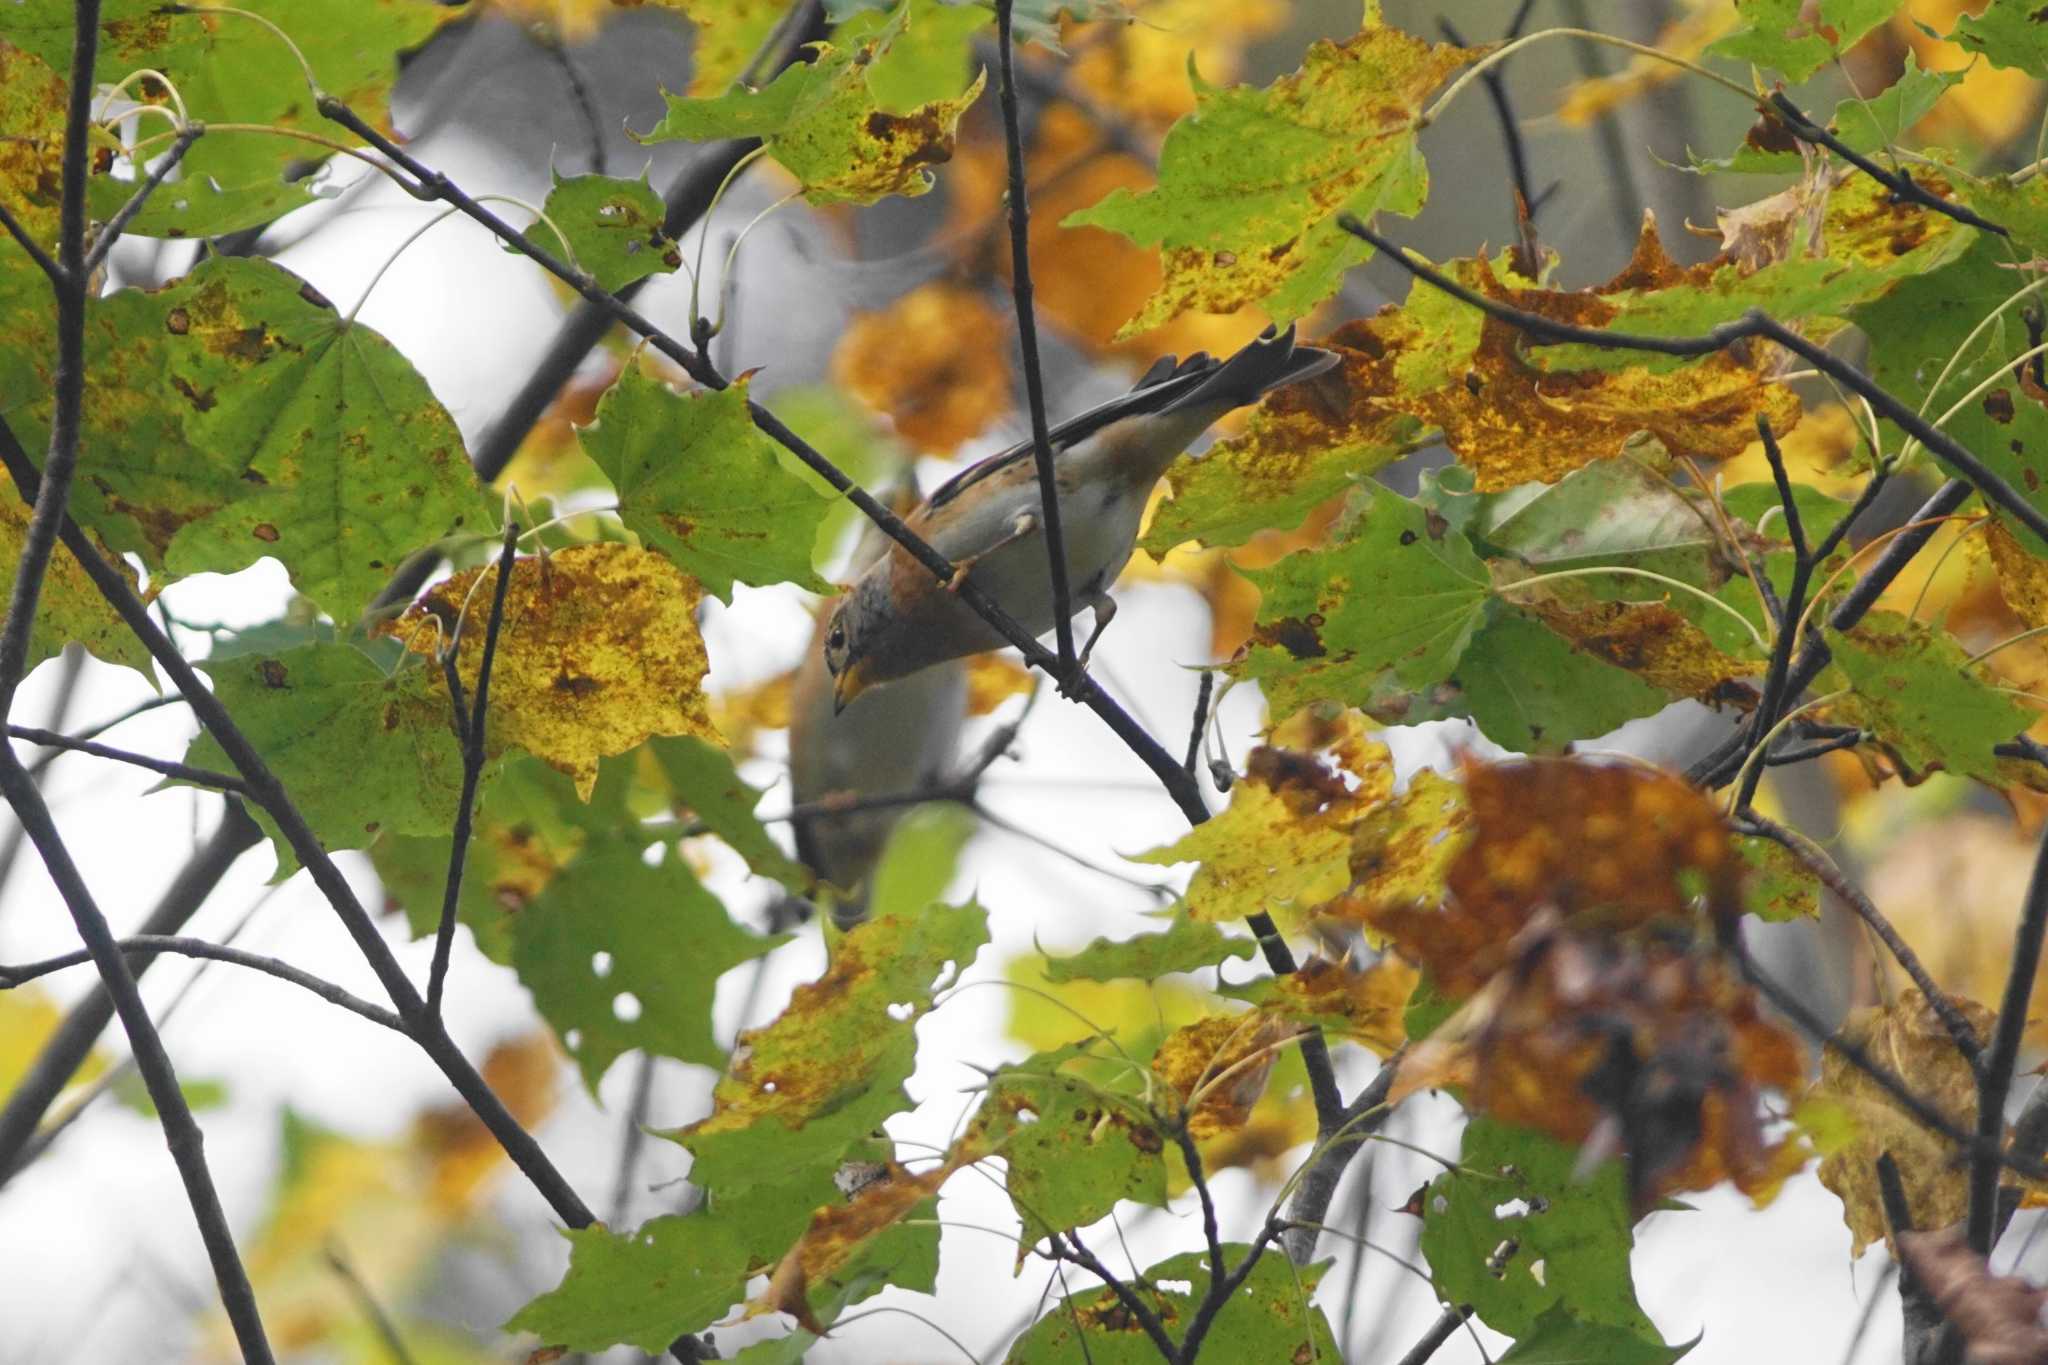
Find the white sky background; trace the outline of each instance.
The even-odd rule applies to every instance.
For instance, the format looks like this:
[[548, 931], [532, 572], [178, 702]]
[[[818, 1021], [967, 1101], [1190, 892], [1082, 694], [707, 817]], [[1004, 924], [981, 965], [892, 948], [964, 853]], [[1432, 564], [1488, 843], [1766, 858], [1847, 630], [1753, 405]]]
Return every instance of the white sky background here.
[[[35, 1169], [0, 1193], [0, 1365], [168, 1359], [186, 1350], [186, 1319], [214, 1294], [183, 1194], [153, 1122], [104, 1102]], [[165, 1032], [181, 1075], [225, 1080], [230, 1103], [201, 1115], [209, 1160], [237, 1229], [247, 1236], [262, 1217], [277, 1165], [278, 1108], [286, 1103], [320, 1124], [362, 1137], [397, 1136], [420, 1108], [453, 1099], [443, 1080], [411, 1045], [290, 986], [215, 966]], [[1695, 1197], [1696, 1212], [1656, 1214], [1639, 1228], [1635, 1267], [1641, 1300], [1671, 1341], [1708, 1330], [1694, 1361], [1840, 1360], [1884, 1261], [1879, 1251], [1852, 1266], [1838, 1204], [1807, 1174], [1762, 1213], [1728, 1191]], [[398, 261], [361, 314], [411, 358], [471, 438], [549, 340], [561, 305], [538, 271], [453, 218]], [[985, 791], [992, 808], [1098, 864], [1172, 840], [1183, 828], [1171, 803], [1091, 715], [1048, 696]], [[116, 928], [134, 925], [217, 819], [217, 801], [177, 790], [142, 798], [153, 775], [73, 755], [56, 764], [46, 791], [89, 882]], [[1036, 941], [1056, 950], [1135, 931], [1151, 897], [988, 829], [964, 853], [954, 895], [976, 894], [990, 911], [993, 939], [966, 980], [988, 980]], [[792, 208], [750, 242], [741, 262], [741, 367], [773, 361], [760, 386], [813, 377], [840, 326], [836, 307], [857, 280]], [[1098, 671], [1171, 749], [1183, 744], [1209, 630], [1205, 607], [1186, 589], [1144, 586], [1120, 593], [1124, 609], [1100, 648]], [[936, 1300], [889, 1294], [854, 1311], [901, 1301], [984, 1354], [1038, 1302], [1048, 1272], [1040, 1261], [1012, 1279], [1010, 1243], [965, 1227], [946, 1233]], [[447, 1279], [467, 1319], [486, 1329], [558, 1279], [567, 1254], [546, 1207], [508, 1167], [494, 1201], [512, 1236], [468, 1255]], [[890, 1125], [900, 1137], [943, 1142], [981, 1065], [1026, 1053], [1002, 1038], [1004, 991], [963, 989], [920, 1027], [919, 1111]], [[350, 201], [358, 211], [279, 257], [346, 309], [391, 250], [432, 212], [381, 185]], [[705, 625], [718, 687], [769, 676], [793, 661], [808, 625], [797, 593], [740, 589], [731, 610], [710, 603]], [[302, 873], [277, 892], [241, 940], [379, 1000], [376, 982]], [[538, 1132], [549, 1153], [594, 1208], [608, 1203], [632, 1061], [621, 1059], [594, 1105], [565, 1070], [562, 1107]], [[472, 1058], [534, 1024], [531, 1002], [511, 974], [475, 953], [459, 935], [447, 1002], [452, 1031]], [[25, 851], [0, 906], [0, 960], [23, 961], [70, 950], [76, 936], [31, 851]], [[1438, 1312], [1419, 1280], [1384, 1256], [1367, 1256], [1355, 1311], [1362, 1325], [1388, 1313], [1370, 1361], [1397, 1360]], [[268, 563], [230, 580], [208, 574], [175, 586], [169, 599], [184, 618], [250, 625], [273, 617], [286, 599], [284, 575]], [[954, 1362], [960, 1354], [911, 1318], [884, 1314], [813, 1351], [818, 1362]], [[435, 136], [414, 149], [468, 188], [539, 197], [538, 185], [492, 147]], [[1374, 1239], [1414, 1259], [1398, 1208], [1434, 1168], [1423, 1156], [1383, 1146], [1374, 1171]], [[187, 933], [218, 937], [264, 893], [268, 845], [242, 858]], [[1141, 1265], [1200, 1242], [1187, 1200], [1173, 1212], [1127, 1220], [1128, 1244]], [[131, 672], [92, 664], [71, 713], [74, 726], [114, 714], [149, 694]], [[665, 1062], [650, 1122], [669, 1127], [702, 1115], [710, 1073]], [[949, 1185], [941, 1216], [966, 1224], [1014, 1226], [999, 1188], [966, 1174]], [[758, 1022], [823, 965], [814, 933], [773, 955]], [[1455, 1107], [1427, 1098], [1409, 1102], [1395, 1131], [1407, 1141], [1455, 1157]], [[186, 710], [172, 707], [129, 723], [108, 742], [175, 757], [191, 731]], [[1252, 1230], [1270, 1195], [1234, 1171], [1216, 1178], [1226, 1233]], [[1856, 1360], [1896, 1359], [1900, 1325], [1889, 1288]], [[1462, 730], [1435, 726], [1430, 734], [1389, 735], [1408, 764], [1443, 761]], [[1223, 709], [1233, 753], [1241, 758], [1260, 720], [1256, 696], [1241, 688]], [[745, 918], [767, 895], [727, 858], [712, 886]], [[1351, 1252], [1333, 1237], [1322, 1302], [1341, 1325]], [[687, 1167], [681, 1148], [649, 1141], [641, 1183], [670, 1181]], [[40, 724], [58, 669], [46, 664], [23, 689], [18, 718]], [[193, 968], [166, 958], [145, 977], [144, 995], [160, 1008]], [[667, 286], [642, 297], [655, 319], [682, 331], [684, 290]], [[1631, 747], [1662, 757], [1684, 738], [1669, 726], [1632, 728]], [[730, 1038], [748, 967], [721, 984], [721, 1030]], [[370, 905], [382, 898], [362, 858], [341, 860]], [[1054, 419], [1123, 382], [1106, 374], [1097, 393], [1055, 395]], [[43, 983], [67, 1002], [90, 983], [82, 968]], [[1464, 1335], [1435, 1357], [1446, 1364], [1482, 1358]], [[717, 1334], [728, 1351], [769, 1329], [759, 1323]], [[399, 958], [423, 981], [428, 945], [409, 944]], [[1125, 1266], [1113, 1231], [1089, 1239], [1114, 1266]], [[1348, 1058], [1347, 1092], [1371, 1074], [1363, 1055]], [[725, 211], [735, 224], [761, 202], [757, 188]], [[666, 1210], [670, 1191], [640, 1199], [635, 1218]], [[1348, 1182], [1331, 1219], [1347, 1217], [1357, 1195]], [[769, 813], [788, 804], [785, 782], [761, 806]], [[1490, 159], [1475, 174], [1498, 186]]]

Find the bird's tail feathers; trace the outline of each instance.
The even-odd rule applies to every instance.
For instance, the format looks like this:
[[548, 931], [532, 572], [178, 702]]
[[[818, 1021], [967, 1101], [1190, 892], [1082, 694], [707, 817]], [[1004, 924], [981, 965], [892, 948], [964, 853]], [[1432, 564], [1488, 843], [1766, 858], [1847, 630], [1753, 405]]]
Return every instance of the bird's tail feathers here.
[[1282, 332], [1270, 327], [1212, 371], [1204, 380], [1173, 402], [1169, 411], [1198, 408], [1221, 412], [1252, 404], [1270, 390], [1316, 376], [1337, 363], [1339, 357], [1333, 352], [1295, 344], [1295, 328], [1291, 325]]

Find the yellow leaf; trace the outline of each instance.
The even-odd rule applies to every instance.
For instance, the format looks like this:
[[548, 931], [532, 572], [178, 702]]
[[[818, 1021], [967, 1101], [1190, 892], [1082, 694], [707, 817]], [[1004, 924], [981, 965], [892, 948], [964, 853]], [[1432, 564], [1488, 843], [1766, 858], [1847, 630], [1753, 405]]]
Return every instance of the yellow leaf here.
[[[1685, 69], [1668, 61], [1637, 54], [1615, 74], [1582, 79], [1568, 87], [1556, 116], [1568, 126], [1583, 126], [1636, 99], [1686, 75]], [[1649, 45], [1669, 55], [1696, 60], [1711, 43], [1734, 29], [1738, 19], [1731, 0], [1687, 0], [1684, 9], [1668, 20]]]
[[1029, 694], [1036, 687], [1035, 676], [1032, 671], [998, 653], [986, 653], [967, 660], [968, 684], [967, 714], [972, 717], [990, 714], [1011, 697]]
[[1173, 1096], [1189, 1109], [1189, 1133], [1205, 1139], [1245, 1125], [1264, 1090], [1281, 1046], [1299, 1034], [1299, 1028], [1265, 1011], [1256, 1011], [1227, 1015], [1213, 1015], [1186, 1026], [1167, 1037], [1151, 1061], [1151, 1070], [1170, 1088]]
[[[662, 556], [621, 544], [592, 544], [515, 562], [491, 681], [488, 747], [495, 753], [516, 745], [572, 777], [586, 800], [595, 784], [599, 758], [628, 751], [654, 735], [692, 735], [723, 744], [709, 718], [701, 686], [709, 662], [693, 615], [701, 593], [698, 585]], [[451, 577], [388, 629], [412, 650], [431, 656], [460, 627], [459, 670], [473, 692], [497, 575], [496, 564]]]
[[874, 410], [889, 417], [902, 437], [927, 451], [946, 455], [980, 434], [1010, 407], [1009, 350], [996, 340], [1004, 336], [1006, 325], [982, 290], [938, 280], [913, 290], [882, 311], [855, 316], [832, 356], [832, 379]]

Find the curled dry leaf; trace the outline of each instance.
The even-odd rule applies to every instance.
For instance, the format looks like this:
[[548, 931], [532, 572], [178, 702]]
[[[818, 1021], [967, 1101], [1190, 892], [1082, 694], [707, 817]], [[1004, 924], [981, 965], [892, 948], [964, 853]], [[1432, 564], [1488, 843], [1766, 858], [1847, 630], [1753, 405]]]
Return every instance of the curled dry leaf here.
[[[570, 776], [586, 800], [595, 784], [599, 758], [628, 751], [654, 735], [690, 735], [720, 744], [700, 688], [709, 663], [693, 614], [701, 591], [663, 556], [620, 544], [594, 544], [515, 561], [491, 682], [488, 749], [494, 753], [518, 746]], [[415, 652], [431, 656], [460, 628], [458, 666], [467, 689], [474, 690], [497, 573], [495, 565], [454, 575], [386, 629]]]
[[1297, 1027], [1264, 1010], [1237, 1014], [1210, 1016], [1177, 1030], [1163, 1042], [1151, 1062], [1151, 1071], [1168, 1086], [1174, 1099], [1188, 1108], [1188, 1131], [1199, 1140], [1244, 1126], [1263, 1092], [1281, 1047], [1299, 1034]]
[[[1854, 1137], [1827, 1155], [1818, 1170], [1820, 1181], [1841, 1199], [1856, 1255], [1874, 1240], [1891, 1241], [1876, 1176], [1876, 1160], [1888, 1151], [1897, 1162], [1912, 1222], [1915, 1227], [1942, 1227], [1963, 1220], [1968, 1208], [1968, 1169], [1957, 1163], [1954, 1145], [1905, 1112], [1889, 1093], [1831, 1049], [1822, 1058], [1820, 1076], [1804, 1097], [1807, 1105], [1824, 1105], [1847, 1120]], [[1855, 1009], [1843, 1023], [1838, 1036], [1861, 1049], [1959, 1127], [1969, 1130], [1977, 1118], [1976, 1074], [1920, 991], [1908, 988], [1889, 1005]], [[1995, 1020], [1990, 1011], [1973, 1000], [1950, 997], [1981, 1038], [1989, 1038]]]

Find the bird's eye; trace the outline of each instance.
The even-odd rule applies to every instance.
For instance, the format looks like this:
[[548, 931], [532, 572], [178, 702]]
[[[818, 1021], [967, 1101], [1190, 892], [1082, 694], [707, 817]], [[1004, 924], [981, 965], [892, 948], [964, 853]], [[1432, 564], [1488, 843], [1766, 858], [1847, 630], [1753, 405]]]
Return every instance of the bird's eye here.
[[846, 635], [843, 625], [835, 623], [830, 629], [827, 641], [828, 648], [835, 650], [843, 649], [846, 644]]

